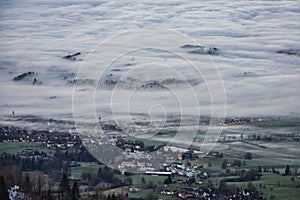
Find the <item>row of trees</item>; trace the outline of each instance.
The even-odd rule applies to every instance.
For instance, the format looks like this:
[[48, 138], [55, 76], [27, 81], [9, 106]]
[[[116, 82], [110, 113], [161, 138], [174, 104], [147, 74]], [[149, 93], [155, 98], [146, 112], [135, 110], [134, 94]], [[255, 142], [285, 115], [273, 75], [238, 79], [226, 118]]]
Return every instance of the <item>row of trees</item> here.
[[122, 180], [117, 176], [120, 172], [117, 171], [106, 166], [99, 168], [97, 173], [85, 172], [84, 171], [81, 175], [81, 178], [86, 182], [90, 184], [90, 187], [94, 188], [97, 184], [101, 183], [105, 183], [114, 187], [115, 187], [123, 185], [128, 185], [132, 183], [132, 179], [129, 177], [127, 177], [131, 179]]
[[54, 184], [51, 180], [46, 181], [43, 173], [39, 171], [34, 172], [34, 174], [22, 173], [21, 167], [15, 166], [4, 166], [0, 172], [1, 186], [0, 190], [2, 194], [7, 194], [8, 189], [13, 187], [16, 186], [20, 187], [20, 193], [26, 194], [26, 196], [33, 198], [40, 198], [44, 199], [49, 200], [53, 199], [51, 195], [51, 191]]
[[78, 200], [80, 199], [80, 195], [79, 188], [77, 181], [74, 182], [72, 188], [70, 186], [69, 180], [67, 175], [65, 174], [64, 174], [61, 181], [59, 186], [60, 190], [60, 192], [62, 199], [67, 200]]
[[20, 192], [33, 199], [41, 199], [50, 200], [54, 199], [75, 200], [80, 200], [79, 186], [76, 180], [70, 188], [68, 176], [64, 174], [60, 182], [58, 190], [55, 190], [54, 187], [55, 183], [50, 179], [45, 179], [44, 174], [38, 171], [33, 174], [26, 173], [23, 175], [20, 167], [14, 166], [5, 166], [0, 173], [0, 195], [1, 199], [8, 199], [8, 189], [16, 186], [20, 187]]

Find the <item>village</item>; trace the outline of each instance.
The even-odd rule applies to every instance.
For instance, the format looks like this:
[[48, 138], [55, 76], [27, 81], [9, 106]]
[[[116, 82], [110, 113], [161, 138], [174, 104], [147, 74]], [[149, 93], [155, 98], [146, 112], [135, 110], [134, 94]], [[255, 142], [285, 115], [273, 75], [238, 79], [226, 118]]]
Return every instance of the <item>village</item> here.
[[[288, 164], [267, 163], [260, 160], [259, 152], [230, 155], [233, 150], [239, 147], [234, 143], [241, 142], [247, 146], [263, 151], [270, 148], [270, 145], [277, 145], [283, 143], [293, 145], [299, 143], [299, 133], [290, 134], [258, 135], [237, 135], [236, 137], [225, 135], [219, 138], [220, 146], [227, 146], [226, 149], [216, 149], [204, 157], [192, 149], [173, 153], [176, 159], [164, 160], [159, 167], [155, 168], [148, 164], [151, 157], [151, 152], [169, 152], [163, 144], [155, 145], [147, 145], [142, 141], [119, 138], [114, 137], [109, 140], [121, 149], [126, 150], [128, 160], [120, 165], [118, 169], [111, 169], [102, 164], [90, 154], [82, 143], [78, 134], [72, 134], [68, 132], [53, 132], [38, 130], [31, 130], [10, 126], [1, 126], [0, 131], [0, 143], [7, 147], [1, 150], [0, 160], [1, 174], [11, 171], [4, 166], [8, 165], [20, 167], [11, 169], [20, 170], [25, 178], [28, 173], [38, 172], [44, 174], [42, 190], [50, 190], [49, 195], [55, 197], [63, 195], [59, 185], [65, 173], [71, 185], [78, 184], [79, 192], [82, 199], [109, 199], [113, 194], [115, 199], [216, 199], [267, 199], [277, 197], [271, 195], [269, 191], [274, 187], [295, 188], [290, 190], [299, 191], [300, 182], [298, 169], [299, 165], [296, 161]], [[7, 176], [6, 178], [12, 188], [15, 184], [20, 186], [19, 191], [32, 197], [41, 195], [37, 190], [27, 191], [22, 188], [22, 183], [15, 179], [11, 181]], [[135, 174], [125, 171], [130, 167], [137, 167], [139, 173]], [[276, 186], [272, 186], [272, 180], [278, 180]], [[47, 186], [52, 179], [51, 187]], [[280, 182], [284, 182], [283, 186]]]

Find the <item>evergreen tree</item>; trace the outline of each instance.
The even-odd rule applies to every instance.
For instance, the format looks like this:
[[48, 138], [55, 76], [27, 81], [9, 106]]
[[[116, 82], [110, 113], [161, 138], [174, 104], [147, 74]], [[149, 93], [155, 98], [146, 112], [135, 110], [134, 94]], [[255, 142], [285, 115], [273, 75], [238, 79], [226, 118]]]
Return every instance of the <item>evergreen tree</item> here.
[[169, 177], [164, 180], [164, 184], [171, 184], [172, 182], [171, 176], [167, 176]]
[[244, 156], [245, 159], [252, 160], [252, 154], [249, 152], [247, 152]]
[[28, 194], [32, 192], [32, 186], [33, 184], [28, 173], [26, 173], [24, 178], [23, 179], [23, 186], [24, 192]]
[[72, 188], [71, 194], [70, 197], [71, 195], [71, 200], [79, 200], [80, 198], [80, 194], [78, 186], [77, 181], [75, 181]]
[[291, 166], [287, 165], [285, 171], [285, 175], [289, 175], [290, 173], [290, 167]]
[[141, 181], [142, 185], [145, 185], [146, 183], [145, 178], [143, 177], [141, 177]]
[[227, 159], [225, 159], [222, 164], [222, 169], [226, 169], [227, 165], [228, 164]]
[[1, 199], [6, 200], [10, 199], [9, 198], [8, 189], [3, 176], [0, 176], [0, 195]]
[[111, 198], [112, 200], [116, 200], [116, 195], [113, 193]]
[[259, 165], [258, 170], [261, 174], [262, 172], [262, 167], [260, 166]]
[[67, 176], [64, 172], [63, 177], [60, 183], [60, 190], [61, 194], [65, 199], [69, 199], [70, 193], [70, 189], [68, 176]]
[[53, 198], [51, 194], [51, 190], [49, 190], [47, 191], [46, 200], [53, 200]]

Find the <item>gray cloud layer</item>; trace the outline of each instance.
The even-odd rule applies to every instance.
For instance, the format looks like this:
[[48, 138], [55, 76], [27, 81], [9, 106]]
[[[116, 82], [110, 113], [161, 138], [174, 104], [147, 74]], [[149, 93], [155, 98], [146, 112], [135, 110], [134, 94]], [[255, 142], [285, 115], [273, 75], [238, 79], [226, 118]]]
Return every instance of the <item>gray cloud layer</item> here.
[[[104, 39], [125, 30], [147, 28], [163, 28], [176, 30], [191, 37], [204, 46], [217, 46], [221, 51], [221, 55], [211, 57], [219, 68], [224, 81], [227, 97], [227, 115], [283, 115], [300, 114], [299, 106], [300, 92], [299, 86], [300, 80], [300, 57], [294, 55], [276, 54], [279, 49], [300, 49], [300, 1], [213, 1], [205, 2], [195, 1], [154, 1], [150, 2], [142, 1], [76, 1], [29, 1], [0, 1], [0, 93], [0, 105], [1, 115], [10, 114], [12, 109], [19, 114], [32, 114], [58, 118], [72, 118], [72, 85], [66, 83], [79, 68], [83, 61], [73, 62], [67, 61], [61, 58], [69, 53], [82, 52], [81, 60]], [[28, 71], [36, 72], [35, 77], [44, 83], [40, 85], [32, 85], [32, 77], [18, 82], [13, 81], [13, 77]], [[207, 95], [204, 95], [199, 105], [204, 114], [209, 114]], [[205, 91], [204, 86], [200, 84], [195, 88], [199, 91]], [[169, 59], [172, 65], [176, 66], [177, 59]], [[190, 59], [195, 59], [197, 55], [187, 55]], [[137, 56], [136, 63], [141, 64], [140, 60]], [[100, 109], [107, 106], [99, 105]], [[138, 106], [144, 106], [139, 101]]]

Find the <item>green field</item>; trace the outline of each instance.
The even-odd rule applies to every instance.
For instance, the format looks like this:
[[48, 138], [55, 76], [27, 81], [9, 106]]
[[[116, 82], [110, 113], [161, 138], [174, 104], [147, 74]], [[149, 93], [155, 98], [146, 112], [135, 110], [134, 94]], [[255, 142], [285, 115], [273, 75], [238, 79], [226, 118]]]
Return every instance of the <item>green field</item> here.
[[10, 142], [8, 143], [0, 143], [0, 154], [4, 153], [4, 152], [12, 154], [15, 154], [22, 151], [26, 149], [33, 149], [39, 151], [45, 151], [48, 149], [40, 143], [32, 142]]
[[[300, 196], [300, 178], [294, 177], [294, 181], [291, 180], [292, 176], [286, 176], [270, 174], [266, 174], [262, 176], [261, 180], [255, 181], [252, 182], [253, 185], [257, 190], [262, 192], [267, 199], [270, 199], [272, 195], [274, 196], [276, 200], [298, 200]], [[248, 186], [248, 182], [233, 182], [235, 183], [230, 183], [228, 184], [233, 184], [238, 186], [242, 188], [247, 188]]]
[[81, 165], [77, 167], [72, 167], [71, 169], [72, 177], [75, 178], [81, 178], [81, 174], [84, 172], [90, 173], [94, 173], [97, 174], [99, 169], [99, 165], [93, 165], [82, 162], [81, 163], [77, 163]]
[[292, 176], [271, 175], [264, 175], [260, 181], [255, 182], [255, 186], [259, 189], [259, 184], [265, 185], [266, 188], [262, 188], [261, 190], [264, 194], [266, 197], [270, 197], [271, 195], [275, 195], [276, 199], [284, 200], [285, 199], [291, 199], [295, 200], [299, 199], [300, 195], [300, 187], [299, 189], [300, 183], [300, 179], [296, 177], [294, 177], [294, 181], [291, 181]]
[[275, 128], [299, 128], [299, 118], [283, 118], [279, 120], [277, 120], [271, 121], [273, 120], [258, 122], [260, 123], [253, 123], [253, 125], [258, 127]]
[[[294, 177], [293, 181], [291, 180], [292, 176], [288, 176], [278, 175], [270, 173], [265, 173], [261, 178], [261, 180], [255, 181], [252, 182], [253, 186], [259, 191], [263, 192], [263, 194], [267, 199], [271, 199], [271, 196], [277, 200], [298, 200], [300, 196], [300, 178]], [[123, 193], [128, 193], [129, 197], [144, 197], [149, 194], [156, 194], [159, 198], [167, 200], [175, 199], [179, 199], [176, 194], [172, 195], [166, 195], [160, 194], [159, 190], [150, 188], [148, 189], [143, 189], [137, 192], [129, 192], [128, 186], [105, 191], [104, 194], [106, 195], [116, 193], [114, 194]], [[132, 177], [134, 184], [129, 187], [134, 187], [141, 188], [151, 181], [152, 181], [154, 185], [162, 185], [166, 177], [160, 176], [134, 175], [130, 177]], [[186, 180], [186, 178], [180, 177], [175, 177], [172, 184], [166, 185], [165, 190], [177, 191], [175, 190], [181, 187], [192, 187], [196, 188], [200, 186], [196, 184], [189, 185], [185, 183], [176, 183], [176, 179]], [[212, 177], [207, 179], [201, 180], [203, 182], [202, 185], [207, 185], [208, 181], [212, 181], [217, 188], [220, 181], [225, 177]], [[229, 182], [226, 184], [233, 184], [238, 186], [242, 188], [247, 188], [249, 183], [247, 182]], [[84, 167], [79, 170], [85, 169], [95, 171], [95, 169], [91, 168], [86, 168]], [[142, 184], [142, 178], [144, 178], [146, 184]], [[197, 179], [198, 182], [201, 179]]]
[[143, 175], [133, 175], [132, 177], [131, 175], [133, 182], [133, 186], [136, 187], [140, 187], [144, 186], [142, 182], [142, 176], [145, 180], [145, 182], [146, 184], [152, 181], [153, 184], [156, 185], [163, 184], [164, 180], [168, 177], [161, 176], [157, 176]]

